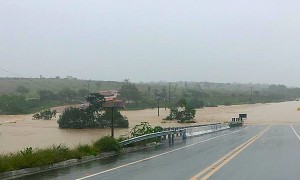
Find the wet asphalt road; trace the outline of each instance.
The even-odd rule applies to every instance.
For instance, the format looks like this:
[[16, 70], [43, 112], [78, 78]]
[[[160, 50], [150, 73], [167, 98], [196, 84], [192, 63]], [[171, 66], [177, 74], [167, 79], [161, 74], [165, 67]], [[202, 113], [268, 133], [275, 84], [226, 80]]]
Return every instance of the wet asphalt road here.
[[[123, 179], [137, 180], [146, 179], [192, 179], [190, 178], [201, 179], [205, 178], [212, 179], [235, 179], [239, 180], [244, 179], [300, 179], [300, 140], [296, 134], [300, 134], [300, 126], [296, 125], [292, 126], [288, 125], [276, 125], [272, 126], [252, 126], [228, 130], [198, 137], [191, 138], [185, 141], [179, 140], [172, 146], [165, 145], [161, 147], [131, 153], [111, 158], [100, 160], [66, 168], [20, 178], [21, 179], [89, 179], [102, 179], [100, 180]], [[194, 176], [200, 173], [200, 176]]]

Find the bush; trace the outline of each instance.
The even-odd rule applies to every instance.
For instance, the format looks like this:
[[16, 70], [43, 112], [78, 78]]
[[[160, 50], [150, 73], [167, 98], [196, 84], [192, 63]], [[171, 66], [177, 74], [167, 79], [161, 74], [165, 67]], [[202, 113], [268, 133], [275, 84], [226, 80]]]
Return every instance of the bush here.
[[116, 151], [117, 152], [121, 150], [121, 146], [116, 139], [110, 136], [105, 136], [98, 140], [93, 144], [96, 149], [102, 152]]
[[57, 111], [55, 110], [51, 111], [50, 109], [47, 109], [43, 110], [40, 112], [33, 115], [33, 119], [39, 119], [50, 120], [54, 117], [56, 117], [56, 115]]
[[66, 109], [65, 109], [62, 115], [60, 115], [58, 122], [60, 128], [88, 128], [97, 127], [97, 123], [94, 121], [94, 117], [93, 114], [86, 112], [85, 110], [73, 107], [71, 107]]
[[[112, 115], [112, 110], [110, 109], [106, 109], [104, 113], [101, 115], [97, 117], [98, 128], [99, 127], [104, 128], [111, 127]], [[114, 121], [114, 127], [121, 128], [127, 128], [129, 127], [129, 123], [127, 117], [122, 115], [118, 110], [114, 109], [113, 113]]]
[[[157, 126], [153, 128], [151, 126], [148, 122], [143, 122], [139, 125], [136, 125], [131, 131], [131, 135], [132, 137], [136, 137], [152, 133], [159, 132], [163, 131], [163, 128], [159, 126]], [[145, 140], [141, 142], [136, 143], [133, 145], [142, 145], [153, 142], [157, 142], [161, 140], [158, 138], [153, 138], [151, 139]]]
[[103, 106], [105, 102], [104, 96], [97, 93], [91, 93], [90, 95], [86, 97], [86, 99], [89, 103], [89, 107], [85, 109], [81, 109], [72, 107], [71, 108], [67, 108], [59, 118], [58, 122], [60, 128], [104, 128], [111, 127], [112, 115], [113, 112], [114, 121], [114, 125], [115, 127], [124, 128], [128, 128], [129, 125], [127, 117], [123, 116], [122, 115], [119, 111], [119, 110], [114, 108], [112, 113], [112, 109], [108, 108], [104, 108]]
[[228, 101], [227, 101], [223, 104], [226, 106], [231, 106], [232, 104], [232, 102]]
[[3, 172], [21, 169], [26, 168], [38, 167], [55, 163], [63, 161], [74, 158], [76, 157], [74, 153], [66, 147], [61, 145], [57, 146], [53, 146], [43, 149], [37, 149], [33, 150], [32, 148], [27, 148], [24, 150], [16, 153], [12, 153], [5, 155], [0, 155], [0, 173]]
[[182, 99], [177, 103], [178, 107], [174, 107], [170, 109], [170, 114], [163, 120], [179, 120], [181, 123], [186, 122], [191, 120], [195, 117], [196, 111], [195, 109], [187, 105], [186, 101], [183, 99]]
[[24, 96], [7, 95], [3, 95], [1, 96], [0, 97], [0, 114], [18, 114], [27, 113], [29, 110], [27, 103]]
[[[111, 109], [108, 109], [103, 112], [105, 113], [94, 113], [88, 110], [81, 109], [73, 107], [69, 107], [71, 108], [67, 108], [59, 118], [58, 123], [60, 128], [104, 128], [111, 127]], [[114, 110], [114, 126], [118, 128], [128, 128], [129, 125], [128, 120], [126, 116], [122, 116], [120, 112], [118, 110]]]
[[132, 137], [136, 137], [141, 136], [147, 134], [153, 133], [154, 131], [154, 130], [148, 122], [141, 122], [141, 124], [140, 125], [136, 125], [133, 129], [132, 127], [131, 133], [130, 131]]
[[239, 122], [230, 122], [229, 124], [230, 128], [242, 126], [243, 124], [243, 122], [241, 121]]
[[77, 147], [73, 149], [70, 149], [64, 145], [60, 145], [56, 146], [54, 145], [47, 148], [41, 149], [34, 149], [30, 147], [18, 152], [14, 153], [4, 154], [0, 154], [0, 173], [5, 172], [27, 168], [39, 167], [56, 163], [72, 159], [80, 159], [86, 156], [95, 155], [100, 154], [100, 152], [116, 151], [116, 152], [120, 151], [122, 147], [119, 144], [117, 140], [109, 136], [107, 136], [100, 139], [91, 145], [87, 144], [75, 146]]
[[81, 145], [81, 144], [77, 146], [76, 145], [76, 149], [77, 153], [79, 153], [78, 157], [80, 158], [84, 156], [93, 155], [97, 155], [99, 152], [96, 147], [95, 147], [92, 145], [87, 144]]

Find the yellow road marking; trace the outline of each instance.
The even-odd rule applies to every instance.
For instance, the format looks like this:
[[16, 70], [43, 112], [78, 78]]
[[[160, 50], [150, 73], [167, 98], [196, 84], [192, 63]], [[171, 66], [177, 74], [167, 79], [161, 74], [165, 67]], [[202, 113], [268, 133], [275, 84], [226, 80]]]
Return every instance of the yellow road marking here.
[[236, 133], [246, 129], [250, 127], [246, 127], [241, 129], [217, 136], [201, 141], [191, 144], [175, 149], [159, 154], [143, 159], [126, 164], [113, 168], [100, 172], [93, 174], [89, 175], [76, 179], [77, 180], [83, 180], [100, 175], [105, 173], [112, 172], [112, 171], [126, 167], [140, 163], [159, 157], [175, 152], [191, 147], [196, 145], [211, 141], [212, 140], [222, 137], [228, 136], [228, 135]]
[[233, 150], [215, 162], [209, 166], [193, 177], [189, 180], [198, 180], [198, 178], [204, 175], [206, 175], [200, 179], [205, 180], [206, 180], [231, 160], [242, 151], [245, 149], [254, 142], [260, 137], [267, 132], [270, 128], [271, 127], [267, 127], [267, 128], [257, 134], [250, 139]]

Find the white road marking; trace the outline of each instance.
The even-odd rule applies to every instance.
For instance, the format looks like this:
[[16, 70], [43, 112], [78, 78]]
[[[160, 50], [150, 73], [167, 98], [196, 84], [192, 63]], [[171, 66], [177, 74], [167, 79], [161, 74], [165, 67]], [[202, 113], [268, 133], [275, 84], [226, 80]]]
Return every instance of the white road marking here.
[[299, 140], [300, 142], [300, 137], [293, 127], [294, 126], [290, 125], [291, 128]]
[[234, 131], [229, 133], [214, 137], [208, 139], [195, 143], [188, 145], [163, 153], [153, 156], [143, 159], [126, 164], [113, 168], [97, 173], [91, 175], [85, 176], [81, 178], [75, 179], [78, 180], [82, 180], [96, 176], [102, 174], [116, 170], [122, 168], [139, 163], [153, 159], [161, 156], [175, 152], [195, 145], [204, 143], [217, 138], [226, 136], [243, 130], [248, 128], [250, 127], [246, 127], [239, 130]]

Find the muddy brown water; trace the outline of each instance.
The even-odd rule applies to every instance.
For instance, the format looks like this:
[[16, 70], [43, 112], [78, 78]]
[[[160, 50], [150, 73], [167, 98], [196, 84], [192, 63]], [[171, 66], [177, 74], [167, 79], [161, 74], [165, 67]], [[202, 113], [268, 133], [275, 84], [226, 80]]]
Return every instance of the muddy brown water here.
[[[110, 135], [110, 129], [62, 129], [58, 128], [57, 119], [51, 120], [32, 120], [32, 115], [13, 115], [9, 116], [0, 116], [0, 153], [5, 153], [18, 151], [27, 147], [40, 148], [49, 146], [55, 144], [64, 144], [70, 147], [74, 147], [80, 143], [83, 144], [90, 143], [103, 136]], [[248, 115], [247, 124], [300, 124], [300, 111], [296, 111], [299, 106], [300, 108], [300, 102], [285, 102], [281, 103], [263, 104], [228, 106], [213, 107], [211, 108], [198, 109], [195, 120], [200, 124], [223, 122], [230, 121], [232, 117], [237, 117], [239, 113], [247, 113]], [[146, 109], [148, 110], [132, 111], [123, 111], [122, 114], [128, 117], [130, 125], [129, 129], [116, 129], [115, 132], [116, 136], [129, 135], [130, 129], [141, 122], [148, 122], [154, 126], [158, 125], [163, 127], [184, 126], [189, 124], [180, 124], [173, 122], [164, 122], [162, 119], [167, 116], [169, 110], [160, 109], [160, 117], [157, 116], [157, 109]]]

